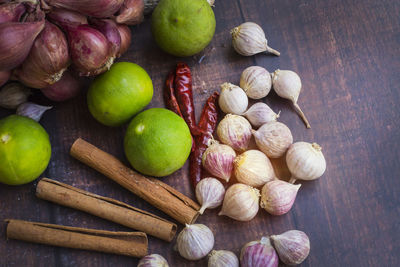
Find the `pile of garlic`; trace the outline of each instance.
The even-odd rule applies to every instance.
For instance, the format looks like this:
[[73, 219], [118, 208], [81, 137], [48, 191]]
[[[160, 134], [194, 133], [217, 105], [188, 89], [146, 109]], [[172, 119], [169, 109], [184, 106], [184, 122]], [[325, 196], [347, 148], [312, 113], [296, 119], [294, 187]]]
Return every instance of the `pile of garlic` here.
[[[200, 214], [207, 208], [215, 208], [222, 204], [222, 208], [218, 215], [224, 215], [239, 221], [249, 221], [255, 217], [260, 207], [273, 215], [282, 215], [290, 211], [293, 205], [301, 185], [293, 183], [297, 180], [313, 180], [322, 176], [326, 168], [326, 162], [320, 146], [316, 143], [298, 142], [293, 143], [293, 137], [291, 131], [285, 124], [277, 121], [279, 114], [275, 113], [267, 104], [260, 102], [254, 104], [248, 109], [248, 98], [254, 98], [258, 99], [266, 96], [272, 88], [280, 95], [291, 99], [296, 106], [301, 86], [300, 78], [292, 78], [298, 75], [291, 71], [276, 70], [272, 76], [264, 67], [252, 66], [243, 71], [240, 81], [240, 87], [229, 83], [221, 84], [221, 94], [218, 101], [221, 110], [228, 114], [219, 123], [216, 131], [219, 141], [212, 139], [202, 158], [203, 167], [216, 178], [211, 177], [201, 180], [196, 189], [196, 198], [202, 206]], [[279, 158], [284, 157], [292, 177], [289, 182], [279, 180], [276, 176], [270, 158]], [[231, 177], [235, 177], [235, 183], [226, 189], [219, 179], [226, 183], [230, 181]], [[249, 149], [249, 145], [253, 136], [258, 149]]]

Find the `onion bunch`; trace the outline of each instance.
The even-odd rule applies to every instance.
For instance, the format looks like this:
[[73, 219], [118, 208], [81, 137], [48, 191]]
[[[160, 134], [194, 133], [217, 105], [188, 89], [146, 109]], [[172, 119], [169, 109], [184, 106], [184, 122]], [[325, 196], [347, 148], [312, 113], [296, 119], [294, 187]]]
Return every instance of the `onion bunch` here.
[[128, 50], [131, 40], [131, 33], [128, 25], [134, 25], [142, 22], [145, 12], [153, 9], [159, 0], [42, 0], [38, 1], [26, 0], [0, 1], [0, 86], [6, 84], [9, 79], [18, 81], [29, 87], [40, 89], [49, 98], [55, 101], [64, 101], [76, 95], [81, 87], [77, 76], [95, 76], [108, 70], [115, 60]]

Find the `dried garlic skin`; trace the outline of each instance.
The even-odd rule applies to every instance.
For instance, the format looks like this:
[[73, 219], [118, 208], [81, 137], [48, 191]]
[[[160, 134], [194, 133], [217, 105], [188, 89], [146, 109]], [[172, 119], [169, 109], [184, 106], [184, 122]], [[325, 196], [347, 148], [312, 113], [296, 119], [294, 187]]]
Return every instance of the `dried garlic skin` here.
[[262, 102], [259, 102], [254, 104], [243, 114], [249, 121], [254, 127], [259, 127], [267, 123], [275, 121], [279, 118], [279, 114], [277, 114], [266, 104]]
[[16, 82], [13, 82], [6, 85], [0, 89], [0, 107], [1, 107], [9, 109], [15, 109], [21, 104], [26, 102], [28, 98], [28, 97], [31, 93], [30, 89], [21, 84]]
[[259, 66], [250, 66], [243, 71], [240, 78], [240, 86], [245, 92], [249, 98], [254, 99], [260, 99], [268, 95], [271, 89], [272, 84], [271, 79], [271, 75], [266, 69]]
[[151, 254], [142, 258], [137, 266], [138, 267], [169, 267], [169, 265], [166, 259], [162, 256], [158, 254]]
[[297, 142], [290, 146], [286, 154], [286, 162], [289, 170], [292, 175], [292, 179], [309, 180], [313, 180], [318, 178], [322, 176], [326, 169], [326, 161], [322, 152], [322, 148], [317, 143]]
[[226, 192], [225, 195], [222, 208], [218, 215], [225, 215], [233, 219], [240, 221], [249, 221], [255, 217], [259, 209], [259, 201], [260, 195], [259, 190], [250, 186], [243, 184], [238, 183], [229, 187]]
[[246, 22], [236, 27], [231, 30], [232, 40], [232, 44], [235, 50], [240, 54], [244, 56], [251, 56], [263, 52], [269, 52], [278, 56], [281, 54], [277, 51], [268, 46], [268, 42], [266, 38], [263, 30], [258, 24], [251, 22]]
[[239, 261], [237, 257], [233, 252], [225, 250], [213, 250], [209, 255], [208, 263], [208, 267], [239, 267]]
[[298, 74], [290, 70], [281, 70], [277, 69], [274, 73], [271, 74], [272, 82], [272, 86], [277, 94], [281, 97], [290, 100], [293, 104], [296, 111], [305, 123], [307, 128], [311, 128], [310, 124], [308, 120], [298, 104], [297, 105], [298, 98], [300, 94], [302, 86], [301, 80]]
[[280, 122], [274, 121], [263, 125], [256, 131], [252, 130], [253, 135], [258, 148], [270, 158], [277, 158], [281, 157], [285, 154], [289, 147], [293, 142], [293, 137], [291, 132], [289, 128], [284, 124]]
[[218, 99], [219, 106], [224, 113], [229, 113], [239, 115], [243, 114], [246, 110], [248, 105], [248, 98], [246, 94], [243, 89], [237, 86], [230, 83], [225, 83], [221, 85], [221, 91], [220, 95]]
[[235, 151], [231, 147], [227, 145], [221, 144], [217, 141], [211, 141], [211, 143], [204, 153], [203, 152], [202, 163], [203, 167], [210, 173], [218, 178], [222, 179], [227, 182], [229, 181], [233, 170], [233, 162], [236, 156]]
[[306, 259], [309, 254], [310, 248], [310, 242], [308, 236], [304, 232], [297, 230], [291, 230], [278, 235], [273, 235], [269, 238], [273, 241], [273, 244], [279, 256], [280, 260], [284, 263], [288, 265], [297, 265], [302, 263]]
[[200, 181], [197, 185], [195, 191], [196, 197], [201, 206], [199, 213], [203, 214], [204, 210], [208, 208], [211, 209], [215, 208], [221, 205], [223, 201], [225, 193], [225, 189], [221, 182], [214, 178], [208, 177], [210, 178], [205, 178]]
[[256, 150], [248, 150], [235, 158], [234, 163], [234, 172], [235, 176], [240, 183], [246, 184], [253, 187], [259, 187], [272, 180], [275, 179], [275, 173], [272, 165], [270, 161], [266, 155], [260, 151]]
[[228, 114], [220, 121], [217, 127], [217, 134], [219, 139], [222, 143], [227, 145], [237, 151], [245, 151], [247, 148], [250, 142], [252, 134], [251, 131], [252, 128], [250, 124], [244, 117], [236, 115]]
[[240, 261], [241, 267], [277, 267], [279, 263], [278, 255], [273, 247], [270, 242], [269, 237], [263, 237], [258, 241], [253, 241], [248, 243], [244, 245], [242, 249], [241, 248]]
[[206, 256], [212, 249], [214, 245], [214, 236], [212, 232], [206, 225], [202, 224], [186, 224], [186, 226], [178, 235], [176, 243], [179, 254], [183, 257], [188, 260], [198, 260]]
[[292, 207], [296, 198], [298, 190], [300, 189], [301, 184], [294, 185], [290, 183], [283, 181], [279, 180], [275, 180], [269, 182], [264, 185], [261, 191], [261, 196], [260, 207], [264, 209], [269, 213], [273, 215], [282, 215], [288, 212]]

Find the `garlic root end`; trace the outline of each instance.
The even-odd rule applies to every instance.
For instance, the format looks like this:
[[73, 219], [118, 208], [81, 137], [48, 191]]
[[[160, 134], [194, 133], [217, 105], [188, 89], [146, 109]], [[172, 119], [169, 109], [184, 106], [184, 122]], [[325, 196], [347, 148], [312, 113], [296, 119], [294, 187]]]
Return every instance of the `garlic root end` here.
[[304, 122], [306, 126], [306, 128], [311, 128], [310, 124], [309, 124], [308, 120], [298, 104], [297, 103], [293, 103], [294, 107], [296, 111], [302, 119]]
[[267, 45], [266, 51], [273, 54], [277, 56], [280, 56], [280, 52], [268, 46]]

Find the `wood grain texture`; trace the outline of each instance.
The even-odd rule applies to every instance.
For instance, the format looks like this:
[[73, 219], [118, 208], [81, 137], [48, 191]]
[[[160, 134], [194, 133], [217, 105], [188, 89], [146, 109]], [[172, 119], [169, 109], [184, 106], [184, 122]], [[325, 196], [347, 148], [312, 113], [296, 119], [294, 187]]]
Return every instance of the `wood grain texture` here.
[[[215, 234], [215, 249], [229, 249], [238, 255], [242, 245], [263, 235], [276, 234], [292, 229], [302, 230], [310, 236], [311, 253], [302, 266], [399, 266], [400, 191], [400, 128], [399, 124], [400, 78], [400, 2], [395, 0], [374, 1], [370, 0], [297, 0], [217, 0], [215, 10], [217, 25], [215, 37], [205, 53], [202, 63], [197, 63], [202, 55], [184, 59], [191, 67], [194, 75], [194, 95], [198, 117], [206, 98], [224, 82], [238, 83], [241, 71], [251, 65], [260, 65], [272, 71], [278, 68], [295, 70], [301, 76], [304, 87], [298, 101], [310, 121], [312, 128], [307, 130], [289, 103], [272, 93], [264, 100], [276, 111], [282, 110], [280, 120], [289, 126], [296, 141], [315, 141], [322, 145], [327, 162], [327, 171], [320, 180], [303, 183], [293, 208], [288, 214], [276, 217], [261, 211], [253, 221], [245, 223], [217, 216], [218, 209], [208, 211], [196, 221], [208, 225]], [[125, 161], [122, 142], [126, 127], [110, 128], [99, 124], [89, 115], [84, 93], [72, 101], [56, 104], [54, 109], [45, 114], [41, 122], [50, 135], [53, 150], [51, 163], [43, 175], [88, 191], [116, 199], [166, 218], [170, 218], [120, 186], [69, 156], [69, 147], [79, 136]], [[27, 185], [16, 187], [0, 185], [0, 221], [11, 218], [81, 227], [125, 231], [129, 229], [84, 213], [35, 198], [34, 190], [35, 182]], [[1, 227], [0, 266], [135, 266], [139, 260], [133, 258], [46, 246], [5, 239], [5, 227]], [[151, 37], [149, 17], [144, 23], [132, 28], [133, 43], [128, 52], [119, 60], [136, 62], [148, 71], [154, 83], [155, 92], [150, 107], [163, 107], [162, 86], [168, 72], [180, 60], [159, 50]], [[245, 21], [254, 21], [264, 28], [270, 45], [281, 52], [281, 56], [259, 55], [252, 57], [242, 57], [231, 49], [229, 30]], [[149, 236], [149, 251], [166, 257], [171, 266], [206, 266], [206, 259], [196, 262], [183, 260], [173, 249], [173, 245]], [[163, 181], [192, 197], [187, 165]], [[37, 93], [32, 99], [41, 103], [49, 103]], [[12, 113], [0, 109], [0, 118]]]

